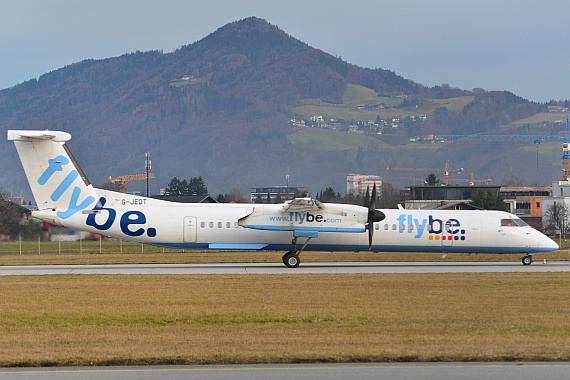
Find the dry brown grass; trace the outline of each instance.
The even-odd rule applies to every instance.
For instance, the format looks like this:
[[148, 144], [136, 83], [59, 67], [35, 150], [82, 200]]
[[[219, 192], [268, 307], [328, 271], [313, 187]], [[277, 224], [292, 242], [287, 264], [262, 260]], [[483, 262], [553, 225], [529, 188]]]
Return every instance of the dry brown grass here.
[[0, 278], [0, 365], [70, 365], [160, 363], [227, 363], [333, 361], [462, 360], [570, 360], [570, 300], [568, 296], [570, 273], [493, 273], [479, 274], [269, 275], [135, 275], [91, 276], [77, 275], [55, 276], [9, 276]]

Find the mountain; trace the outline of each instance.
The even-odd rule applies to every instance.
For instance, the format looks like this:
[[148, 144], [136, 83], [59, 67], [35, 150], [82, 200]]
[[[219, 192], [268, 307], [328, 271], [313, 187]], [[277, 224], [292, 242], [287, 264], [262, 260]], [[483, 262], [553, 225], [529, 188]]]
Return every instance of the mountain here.
[[[73, 64], [0, 92], [0, 129], [48, 129], [69, 131], [73, 137], [69, 146], [92, 183], [98, 187], [111, 176], [143, 173], [145, 152], [150, 151], [156, 180], [151, 181], [153, 193], [166, 186], [171, 177], [188, 178], [202, 176], [211, 193], [228, 192], [236, 186], [247, 195], [252, 187], [284, 185], [286, 173], [290, 175], [291, 185], [308, 186], [315, 193], [329, 185], [344, 193], [346, 172], [383, 174], [386, 165], [441, 167], [447, 158], [457, 166], [468, 166], [480, 176], [492, 176], [499, 180], [515, 174], [524, 178], [524, 172], [518, 169], [525, 147], [485, 147], [486, 155], [448, 144], [438, 149], [416, 148], [406, 142], [413, 133], [470, 133], [489, 130], [544, 111], [547, 106], [530, 102], [508, 92], [465, 91], [445, 85], [430, 88], [397, 75], [390, 70], [361, 68], [309, 46], [262, 19], [253, 17], [228, 24], [201, 40], [166, 54], [159, 51], [139, 52], [102, 60], [87, 60]], [[324, 111], [332, 118], [338, 112], [349, 117], [347, 124], [372, 117], [411, 116], [425, 112], [428, 116], [425, 122], [413, 122], [405, 128], [386, 128], [382, 136], [363, 136], [355, 143], [349, 133], [327, 130], [317, 137], [308, 136], [309, 130], [290, 125], [290, 118], [309, 118], [311, 111]], [[10, 190], [28, 189], [14, 147], [0, 139], [0, 186]], [[362, 94], [391, 106], [373, 113], [354, 114], [353, 102], [363, 99]], [[541, 171], [540, 182], [555, 175], [553, 157], [548, 156], [547, 169]], [[144, 184], [128, 183], [129, 190], [144, 189]], [[504, 173], [498, 172], [496, 159], [502, 159]], [[331, 148], [328, 143], [332, 138], [337, 147]]]

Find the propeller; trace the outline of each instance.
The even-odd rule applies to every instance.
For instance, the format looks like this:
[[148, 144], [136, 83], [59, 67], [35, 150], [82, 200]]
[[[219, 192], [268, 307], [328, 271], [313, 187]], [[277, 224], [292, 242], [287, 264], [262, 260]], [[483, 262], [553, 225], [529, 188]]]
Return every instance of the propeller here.
[[369, 198], [369, 192], [367, 186], [367, 190], [364, 203], [365, 207], [368, 207], [368, 214], [367, 225], [369, 241], [369, 250], [371, 250], [372, 242], [374, 227], [374, 222], [379, 222], [385, 219], [385, 214], [378, 210], [377, 211], [375, 206], [376, 202], [376, 182], [374, 184], [371, 196]]

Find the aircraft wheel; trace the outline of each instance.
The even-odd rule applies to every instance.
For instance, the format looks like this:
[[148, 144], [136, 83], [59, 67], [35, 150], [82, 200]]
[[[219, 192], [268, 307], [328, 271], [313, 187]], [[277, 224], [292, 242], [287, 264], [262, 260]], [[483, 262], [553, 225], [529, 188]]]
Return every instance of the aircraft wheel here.
[[530, 265], [533, 261], [531, 256], [527, 255], [522, 258], [522, 261], [523, 265]]
[[289, 252], [283, 256], [283, 261], [286, 266], [290, 268], [295, 268], [299, 266], [300, 262], [299, 256]]

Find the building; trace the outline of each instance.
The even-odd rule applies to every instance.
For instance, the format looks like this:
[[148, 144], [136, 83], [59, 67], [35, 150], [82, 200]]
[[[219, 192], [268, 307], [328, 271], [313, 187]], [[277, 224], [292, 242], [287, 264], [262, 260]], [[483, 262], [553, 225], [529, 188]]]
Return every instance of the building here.
[[549, 186], [536, 187], [538, 186], [527, 186], [523, 187], [501, 187], [500, 192], [503, 199], [507, 205], [508, 211], [522, 218], [542, 218], [542, 200], [543, 198], [552, 196], [552, 188]]
[[498, 196], [500, 190], [500, 186], [412, 186], [402, 192], [402, 197], [405, 201], [405, 209], [417, 209], [438, 207], [450, 201], [470, 201], [477, 189], [481, 189], [486, 192], [490, 189], [494, 196]]
[[347, 194], [352, 194], [357, 196], [361, 196], [365, 195], [367, 187], [371, 192], [375, 183], [379, 191], [382, 184], [382, 178], [378, 176], [374, 175], [348, 174], [347, 177]]
[[570, 181], [554, 181], [552, 184], [552, 196], [542, 198], [542, 216], [541, 225], [546, 233], [554, 235], [560, 234], [560, 229], [556, 226], [552, 226], [551, 221], [547, 220], [549, 210], [552, 206], [556, 205], [564, 207], [566, 210], [570, 210]]
[[270, 203], [278, 202], [282, 202], [293, 199], [299, 197], [305, 197], [309, 195], [308, 187], [306, 187], [273, 186], [275, 187], [268, 187], [254, 188], [251, 194], [251, 199], [250, 197], [252, 203], [268, 203], [268, 195]]

